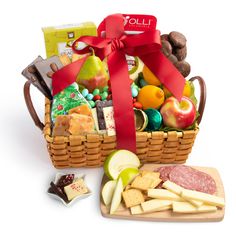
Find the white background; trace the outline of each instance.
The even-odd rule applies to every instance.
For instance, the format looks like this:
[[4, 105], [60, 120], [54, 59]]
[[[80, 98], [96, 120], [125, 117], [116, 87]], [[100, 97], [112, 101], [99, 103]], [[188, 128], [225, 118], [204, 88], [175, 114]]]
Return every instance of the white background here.
[[[235, 164], [236, 129], [235, 124], [235, 96], [236, 92], [235, 63], [235, 45], [236, 39], [235, 28], [236, 16], [233, 1], [222, 1], [156, 0], [119, 0], [49, 1], [14, 1], [8, 0], [1, 3], [0, 25], [1, 73], [0, 86], [1, 106], [0, 177], [0, 235], [69, 235], [124, 235], [206, 235], [211, 234], [220, 235], [225, 234], [229, 229], [233, 235], [236, 209]], [[61, 203], [53, 200], [46, 193], [47, 187], [57, 171], [51, 165], [42, 133], [34, 126], [24, 103], [22, 90], [25, 80], [20, 74], [23, 68], [39, 54], [45, 57], [43, 34], [40, 27], [45, 26], [94, 21], [97, 25], [109, 13], [135, 13], [154, 14], [158, 19], [158, 27], [164, 34], [176, 29], [185, 34], [188, 40], [188, 55], [187, 60], [192, 66], [192, 75], [202, 75], [205, 79], [208, 90], [207, 105], [194, 148], [187, 163], [193, 165], [216, 167], [220, 173], [225, 187], [227, 204], [225, 218], [221, 223], [169, 223], [143, 222], [107, 219], [101, 216], [99, 206], [99, 186], [103, 172], [102, 169], [80, 169], [76, 171], [85, 173], [88, 186], [92, 189], [93, 195], [69, 208], [64, 207]], [[38, 112], [43, 119], [44, 99], [39, 92], [33, 89], [32, 94]]]

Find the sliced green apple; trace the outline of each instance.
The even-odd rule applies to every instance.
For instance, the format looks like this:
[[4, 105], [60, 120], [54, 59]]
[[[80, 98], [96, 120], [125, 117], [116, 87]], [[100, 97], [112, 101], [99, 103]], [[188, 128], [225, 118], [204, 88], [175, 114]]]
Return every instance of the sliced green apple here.
[[137, 168], [140, 166], [140, 162], [139, 159], [136, 154], [133, 153], [127, 150], [119, 150], [112, 152], [106, 159], [104, 165], [104, 171], [107, 176], [111, 179], [117, 179], [122, 170], [123, 170], [130, 167], [133, 168]]
[[139, 174], [139, 170], [136, 168], [127, 168], [123, 170], [122, 170], [119, 176], [119, 178], [123, 179], [122, 180], [123, 185], [124, 189], [129, 183], [131, 183], [134, 178]]
[[111, 203], [114, 192], [117, 182], [116, 180], [110, 180], [112, 181], [108, 181], [104, 186], [102, 190], [102, 197], [103, 201], [106, 206], [110, 204]]
[[123, 179], [119, 178], [116, 185], [112, 199], [110, 211], [110, 214], [114, 214], [115, 212], [118, 208], [121, 202], [122, 198], [123, 186], [122, 180]]

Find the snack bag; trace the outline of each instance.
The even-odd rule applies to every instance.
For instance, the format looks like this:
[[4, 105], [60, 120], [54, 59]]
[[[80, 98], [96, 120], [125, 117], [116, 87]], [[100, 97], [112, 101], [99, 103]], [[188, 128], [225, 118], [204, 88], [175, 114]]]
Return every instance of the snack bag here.
[[79, 91], [78, 89], [78, 85], [75, 83], [73, 83], [62, 91], [54, 96], [53, 99], [52, 107], [51, 111], [51, 118], [54, 123], [56, 117], [59, 115], [66, 115], [70, 109], [74, 108], [83, 104], [87, 104], [90, 107], [89, 103], [86, 100]]

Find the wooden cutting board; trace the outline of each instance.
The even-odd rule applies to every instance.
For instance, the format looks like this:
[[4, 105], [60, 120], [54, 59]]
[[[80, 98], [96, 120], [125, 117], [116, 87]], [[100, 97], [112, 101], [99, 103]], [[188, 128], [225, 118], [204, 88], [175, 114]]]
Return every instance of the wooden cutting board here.
[[[190, 214], [185, 214], [173, 213], [171, 210], [160, 212], [149, 213], [137, 215], [131, 215], [130, 210], [126, 208], [122, 202], [114, 215], [109, 215], [109, 207], [106, 207], [103, 202], [100, 196], [100, 205], [101, 213], [104, 217], [111, 218], [120, 219], [137, 220], [146, 221], [179, 222], [215, 222], [223, 220], [224, 216], [225, 209], [219, 209], [215, 212], [206, 213]], [[215, 168], [205, 167], [198, 167], [194, 166], [193, 168], [197, 169], [206, 173], [213, 177], [216, 183], [217, 189], [217, 196], [221, 197], [225, 197], [224, 192], [224, 188], [220, 176], [218, 172]], [[144, 164], [141, 169], [144, 170], [149, 170], [151, 171], [159, 167], [165, 165], [155, 164]], [[108, 180], [106, 176], [103, 176], [101, 185], [101, 189]], [[101, 197], [101, 192], [100, 195]]]

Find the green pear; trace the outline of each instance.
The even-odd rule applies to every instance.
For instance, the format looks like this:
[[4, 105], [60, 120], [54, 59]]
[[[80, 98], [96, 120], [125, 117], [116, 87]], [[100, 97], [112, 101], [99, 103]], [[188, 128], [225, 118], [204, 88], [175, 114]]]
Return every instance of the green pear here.
[[104, 64], [100, 59], [100, 58], [94, 55], [94, 53], [90, 56], [88, 56], [88, 57], [84, 63], [77, 77], [76, 82], [81, 85], [84, 86], [91, 92], [95, 89], [97, 88], [99, 89], [104, 87], [107, 85], [108, 75], [104, 66]]

